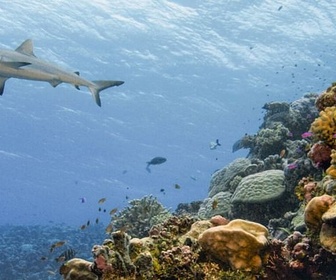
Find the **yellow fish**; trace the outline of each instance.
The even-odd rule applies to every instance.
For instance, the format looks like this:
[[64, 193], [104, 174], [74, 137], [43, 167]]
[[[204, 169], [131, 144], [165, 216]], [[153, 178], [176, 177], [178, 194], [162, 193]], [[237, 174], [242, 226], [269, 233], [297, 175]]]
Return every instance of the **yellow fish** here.
[[106, 198], [101, 198], [98, 202], [98, 204], [101, 204], [105, 202], [106, 200]]
[[51, 251], [52, 253], [55, 248], [63, 246], [66, 242], [67, 241], [59, 241], [51, 245], [50, 249], [50, 253]]

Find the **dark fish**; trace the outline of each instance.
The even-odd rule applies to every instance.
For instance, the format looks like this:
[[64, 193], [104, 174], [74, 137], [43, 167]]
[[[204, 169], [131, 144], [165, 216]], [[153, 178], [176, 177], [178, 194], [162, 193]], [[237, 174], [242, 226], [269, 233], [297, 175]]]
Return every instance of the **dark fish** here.
[[178, 184], [176, 184], [174, 185], [175, 189], [180, 189], [182, 187]]
[[51, 251], [52, 253], [55, 248], [63, 246], [66, 242], [67, 241], [57, 241], [59, 242], [55, 242], [55, 243], [51, 245], [50, 249], [50, 253]]
[[101, 207], [99, 207], [98, 209], [99, 213], [101, 211]]
[[66, 250], [62, 253], [56, 258], [55, 259], [56, 262], [64, 262], [69, 260], [75, 257], [76, 253], [76, 251], [74, 249], [70, 248]]
[[84, 230], [86, 228], [86, 224], [84, 224], [79, 228], [82, 230]]
[[98, 224], [99, 222], [99, 218], [96, 218], [95, 223]]
[[47, 257], [46, 256], [43, 256], [39, 259], [42, 261], [48, 260], [47, 259]]
[[106, 209], [104, 209], [103, 212], [106, 213]]
[[280, 11], [283, 7], [284, 6], [279, 6], [278, 11]]
[[149, 172], [151, 172], [149, 168], [150, 165], [158, 165], [163, 163], [167, 161], [167, 159], [163, 157], [154, 157], [154, 158], [147, 162], [147, 165], [146, 170]]
[[101, 204], [105, 202], [106, 200], [106, 198], [101, 198], [98, 202], [98, 204]]
[[89, 226], [90, 224], [90, 220], [88, 220], [86, 225]]

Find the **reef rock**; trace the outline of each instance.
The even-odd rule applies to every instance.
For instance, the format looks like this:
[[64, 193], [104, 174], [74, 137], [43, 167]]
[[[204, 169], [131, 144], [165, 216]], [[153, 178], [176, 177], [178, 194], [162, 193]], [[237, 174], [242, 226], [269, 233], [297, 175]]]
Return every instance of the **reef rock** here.
[[259, 271], [265, 262], [267, 257], [262, 253], [267, 243], [268, 229], [260, 224], [243, 220], [237, 219], [230, 222], [226, 225], [213, 227], [206, 230], [199, 236], [198, 240], [203, 249], [204, 250], [217, 259], [223, 262], [228, 262], [233, 270]]
[[63, 277], [64, 280], [79, 280], [83, 279], [88, 280], [97, 280], [100, 278], [92, 271], [92, 267], [93, 263], [79, 258], [74, 258], [68, 261], [60, 267], [60, 273]]

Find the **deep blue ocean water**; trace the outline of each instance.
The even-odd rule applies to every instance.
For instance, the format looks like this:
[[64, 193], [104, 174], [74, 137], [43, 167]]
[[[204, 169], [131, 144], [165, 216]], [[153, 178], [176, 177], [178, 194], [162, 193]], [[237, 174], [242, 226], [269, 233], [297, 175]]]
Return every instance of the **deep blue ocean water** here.
[[[246, 156], [247, 151], [232, 152], [232, 144], [246, 133], [252, 134], [258, 130], [263, 115], [262, 106], [268, 101], [294, 101], [308, 92], [321, 92], [335, 80], [335, 20], [336, 4], [331, 1], [272, 1], [268, 0], [238, 1], [100, 1], [16, 1], [0, 1], [0, 48], [14, 49], [28, 38], [33, 39], [35, 55], [72, 71], [80, 71], [81, 76], [90, 80], [105, 79], [124, 80], [126, 84], [101, 92], [102, 108], [97, 107], [85, 87], [78, 91], [66, 83], [54, 88], [47, 83], [13, 79], [7, 80], [5, 91], [0, 100], [0, 184], [0, 225], [46, 225], [61, 223], [76, 227], [97, 217], [107, 222], [108, 217], [99, 212], [97, 201], [103, 197], [108, 198], [104, 206], [109, 210], [115, 207], [122, 209], [129, 200], [152, 194], [165, 206], [174, 210], [179, 203], [205, 199], [207, 193], [211, 174], [236, 158]], [[157, 156], [167, 157], [167, 163], [151, 167], [151, 174], [146, 171], [146, 162]], [[218, 139], [222, 145], [215, 150], [209, 150], [209, 143]], [[81, 203], [81, 197], [86, 197], [86, 203]], [[173, 188], [178, 183], [181, 189]]]

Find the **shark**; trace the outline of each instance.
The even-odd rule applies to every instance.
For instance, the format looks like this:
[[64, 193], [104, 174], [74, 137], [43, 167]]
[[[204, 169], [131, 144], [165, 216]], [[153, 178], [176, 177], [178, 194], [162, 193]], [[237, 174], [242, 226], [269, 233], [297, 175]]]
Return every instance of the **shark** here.
[[0, 95], [3, 95], [6, 81], [11, 78], [30, 80], [46, 82], [50, 83], [53, 87], [57, 87], [59, 84], [64, 83], [70, 84], [79, 90], [81, 86], [87, 87], [91, 93], [97, 105], [101, 106], [100, 92], [108, 88], [124, 84], [124, 81], [114, 80], [96, 80], [92, 81], [82, 78], [78, 72], [70, 72], [54, 64], [38, 58], [34, 53], [33, 47], [33, 43], [31, 39], [27, 39], [18, 47], [14, 50], [0, 49]]

